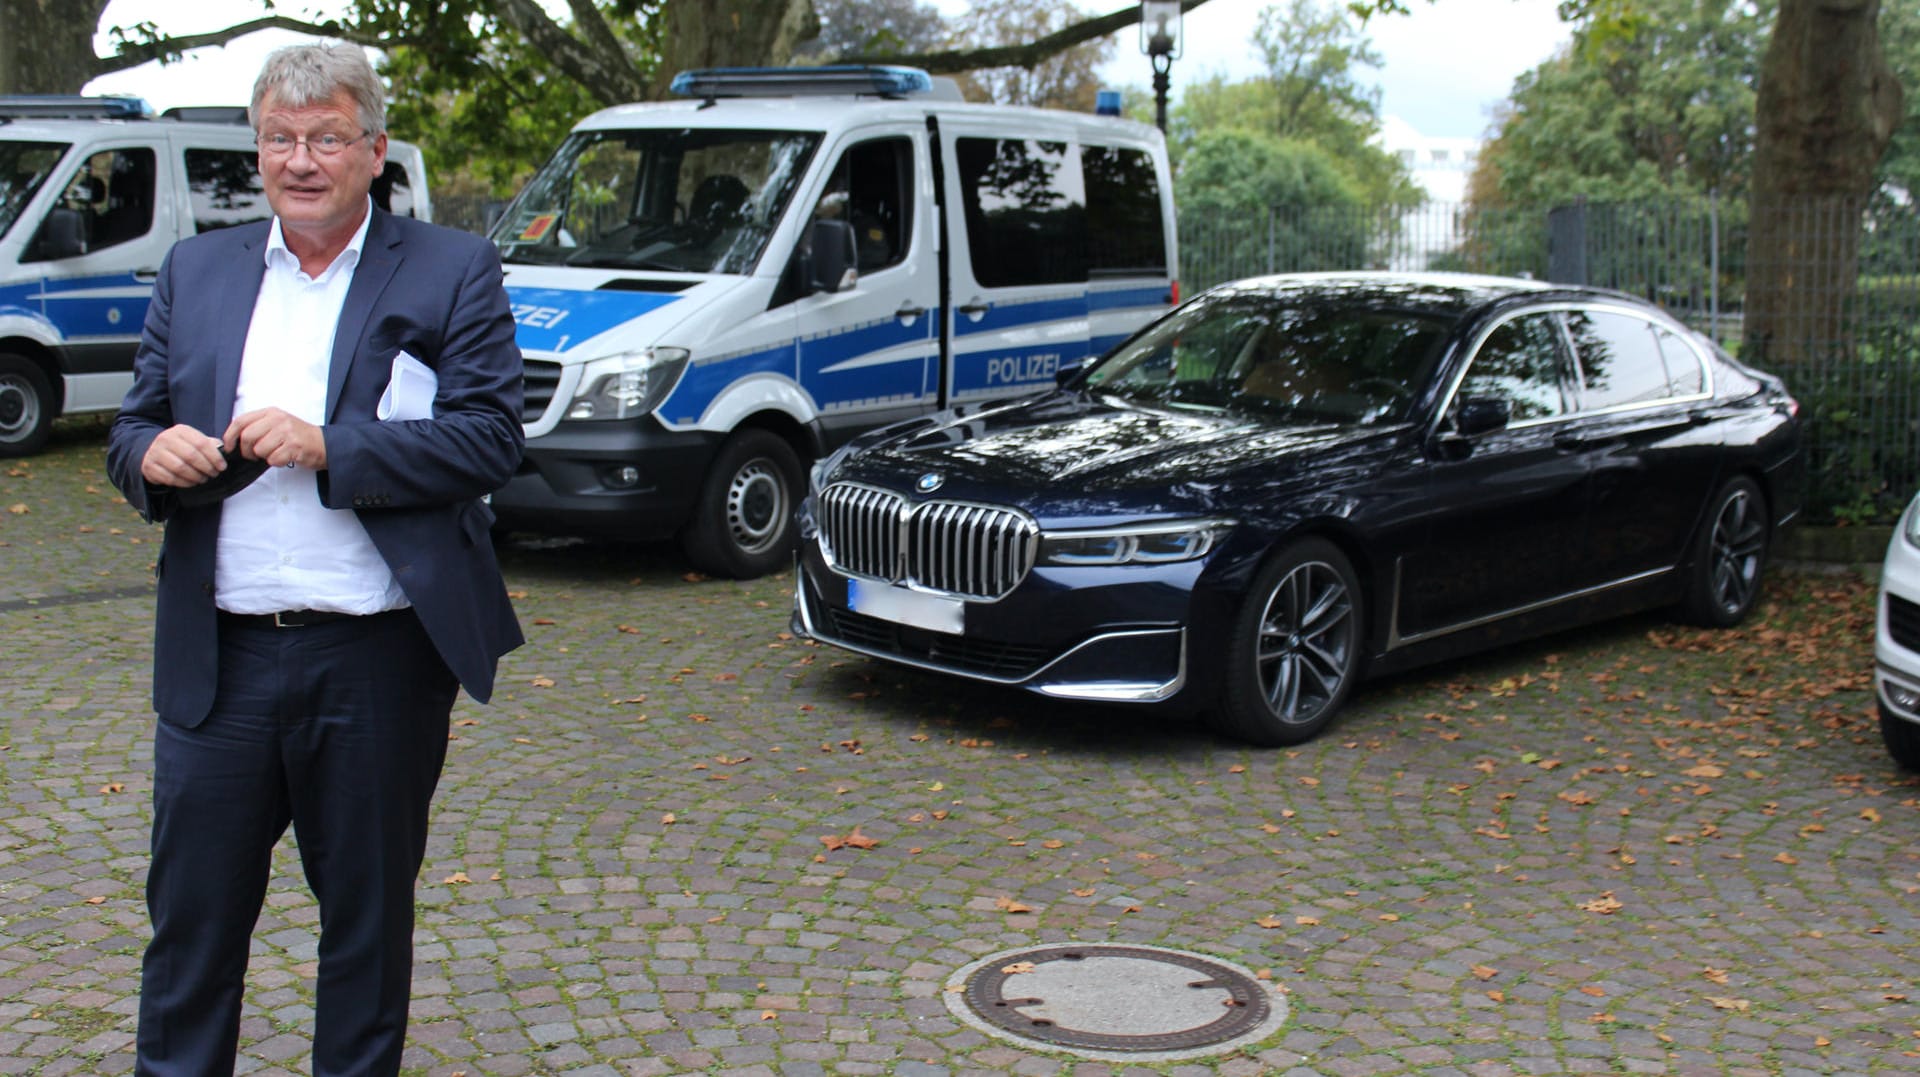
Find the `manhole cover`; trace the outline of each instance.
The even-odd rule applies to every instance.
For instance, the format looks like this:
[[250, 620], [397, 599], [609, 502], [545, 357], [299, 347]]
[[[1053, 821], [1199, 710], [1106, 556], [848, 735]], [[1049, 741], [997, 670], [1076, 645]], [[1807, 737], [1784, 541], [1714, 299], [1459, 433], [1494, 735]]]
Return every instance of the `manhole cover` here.
[[1245, 970], [1216, 959], [1179, 951], [1133, 945], [1063, 945], [1013, 950], [989, 956], [962, 969], [949, 982], [948, 1005], [960, 1018], [990, 1033], [1095, 1058], [1140, 1061], [1187, 1058], [1222, 1053], [1271, 1035], [1285, 1019], [1285, 999]]

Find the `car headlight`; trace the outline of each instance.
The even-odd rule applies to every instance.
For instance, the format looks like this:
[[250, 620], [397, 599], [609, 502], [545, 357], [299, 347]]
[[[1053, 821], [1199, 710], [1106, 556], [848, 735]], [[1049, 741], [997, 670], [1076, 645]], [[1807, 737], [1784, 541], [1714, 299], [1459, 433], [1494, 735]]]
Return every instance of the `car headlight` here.
[[656, 347], [592, 360], [585, 365], [578, 389], [565, 414], [568, 420], [608, 420], [629, 418], [647, 414], [667, 396], [677, 383], [690, 357], [690, 351], [680, 348]]
[[1040, 562], [1068, 566], [1111, 565], [1178, 562], [1204, 557], [1235, 524], [1232, 520], [1204, 519], [1100, 529], [1045, 532], [1041, 537]]
[[1903, 535], [1910, 544], [1920, 547], [1920, 495], [1914, 501], [1910, 503], [1903, 517], [1902, 526]]

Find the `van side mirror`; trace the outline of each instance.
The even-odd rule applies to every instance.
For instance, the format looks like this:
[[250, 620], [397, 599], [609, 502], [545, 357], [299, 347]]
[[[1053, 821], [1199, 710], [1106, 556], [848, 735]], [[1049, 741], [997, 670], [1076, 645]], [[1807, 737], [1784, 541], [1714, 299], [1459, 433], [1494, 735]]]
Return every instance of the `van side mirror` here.
[[1471, 436], [1503, 428], [1509, 424], [1512, 414], [1512, 402], [1504, 397], [1476, 396], [1460, 398], [1455, 407], [1455, 431], [1462, 436]]
[[812, 221], [807, 251], [803, 259], [802, 270], [807, 292], [839, 292], [852, 287], [857, 281], [857, 251], [854, 230], [849, 222], [827, 219]]
[[87, 253], [88, 210], [59, 206], [49, 211], [33, 243], [24, 257], [24, 261], [47, 261], [76, 257]]

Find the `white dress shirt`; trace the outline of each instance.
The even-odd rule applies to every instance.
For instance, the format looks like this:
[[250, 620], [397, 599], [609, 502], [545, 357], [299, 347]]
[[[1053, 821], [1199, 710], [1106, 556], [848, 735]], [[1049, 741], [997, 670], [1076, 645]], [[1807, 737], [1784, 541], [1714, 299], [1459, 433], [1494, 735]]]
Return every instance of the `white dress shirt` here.
[[[369, 615], [409, 604], [353, 510], [326, 508], [319, 500], [315, 470], [275, 467], [224, 502], [216, 548], [215, 601], [220, 610], [251, 614], [307, 609]], [[264, 258], [266, 267], [245, 343], [233, 412], [235, 416], [275, 406], [311, 424], [324, 425], [329, 370], [338, 320], [372, 219], [370, 211], [346, 249], [317, 277], [308, 275], [286, 245], [278, 217], [272, 224]]]

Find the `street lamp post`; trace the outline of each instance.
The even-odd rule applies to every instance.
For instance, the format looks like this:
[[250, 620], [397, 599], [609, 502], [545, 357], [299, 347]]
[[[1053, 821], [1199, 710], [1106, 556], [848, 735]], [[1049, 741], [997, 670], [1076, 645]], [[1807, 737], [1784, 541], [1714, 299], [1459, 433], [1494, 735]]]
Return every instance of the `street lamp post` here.
[[1152, 60], [1157, 125], [1164, 134], [1167, 125], [1166, 116], [1167, 98], [1170, 85], [1169, 72], [1172, 61], [1181, 55], [1183, 46], [1181, 0], [1141, 0], [1140, 50]]

